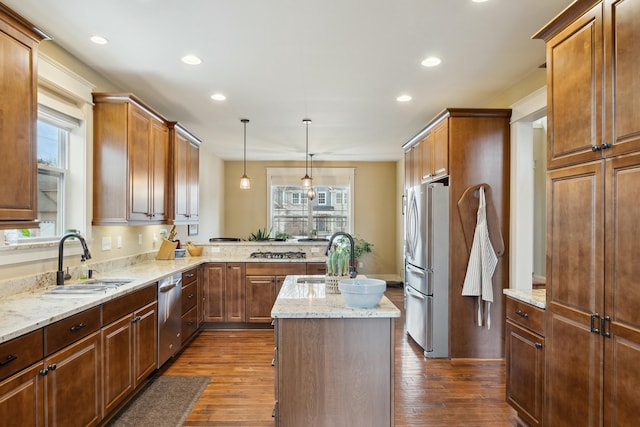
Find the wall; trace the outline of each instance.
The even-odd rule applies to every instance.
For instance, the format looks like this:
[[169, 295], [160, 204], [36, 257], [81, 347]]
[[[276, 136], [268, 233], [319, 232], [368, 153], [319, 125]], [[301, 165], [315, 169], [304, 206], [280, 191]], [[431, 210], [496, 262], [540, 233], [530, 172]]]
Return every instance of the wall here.
[[[396, 279], [400, 271], [398, 264], [397, 235], [397, 217], [400, 213], [400, 195], [397, 191], [397, 162], [328, 162], [314, 161], [314, 167], [355, 167], [355, 180], [354, 233], [374, 245], [372, 254], [364, 254], [361, 260], [365, 265], [358, 271], [371, 275], [389, 275]], [[239, 179], [243, 172], [243, 163], [239, 161], [226, 161], [224, 169], [224, 233], [227, 235], [215, 237], [237, 237], [246, 238], [258, 229], [267, 227], [267, 196], [266, 167], [304, 167], [304, 162], [279, 162], [275, 161], [265, 162], [251, 161], [247, 162], [247, 174], [252, 180], [250, 190], [239, 190]]]

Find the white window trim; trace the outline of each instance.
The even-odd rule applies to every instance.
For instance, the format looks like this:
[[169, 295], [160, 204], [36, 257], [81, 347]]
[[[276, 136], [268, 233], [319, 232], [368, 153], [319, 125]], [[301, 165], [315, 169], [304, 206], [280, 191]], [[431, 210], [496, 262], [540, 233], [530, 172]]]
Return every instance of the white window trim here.
[[[349, 178], [349, 192], [350, 196], [349, 211], [349, 223], [353, 231], [355, 229], [354, 214], [355, 198], [356, 196], [354, 190], [355, 168], [348, 167], [338, 168], [332, 168], [322, 167], [320, 168], [314, 168], [314, 175], [318, 177], [325, 176], [345, 176]], [[282, 167], [266, 167], [267, 179], [266, 178], [267, 205], [266, 215], [267, 221], [267, 228], [270, 229], [273, 225], [271, 215], [272, 209], [271, 186], [273, 177], [288, 176], [301, 178], [305, 173], [305, 169], [301, 167], [290, 168]], [[316, 178], [314, 178], [314, 185], [324, 185], [320, 182], [316, 182]]]

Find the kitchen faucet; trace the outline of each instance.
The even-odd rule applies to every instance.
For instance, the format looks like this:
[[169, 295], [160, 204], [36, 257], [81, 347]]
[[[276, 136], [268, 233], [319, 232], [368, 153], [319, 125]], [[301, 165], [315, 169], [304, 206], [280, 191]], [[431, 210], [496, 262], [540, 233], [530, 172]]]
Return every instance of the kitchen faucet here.
[[329, 253], [334, 239], [338, 236], [346, 236], [350, 243], [350, 260], [349, 277], [354, 278], [358, 275], [355, 266], [355, 247], [354, 249], [355, 243], [353, 237], [349, 234], [345, 232], [339, 231], [332, 235], [326, 248], [325, 253], [325, 257]]
[[63, 235], [59, 242], [58, 263], [58, 268], [56, 281], [58, 285], [64, 285], [65, 279], [69, 279], [72, 277], [69, 275], [64, 273], [63, 268], [63, 254], [64, 242], [66, 239], [74, 237], [79, 239], [83, 249], [84, 254], [83, 256], [85, 260], [91, 259], [91, 255], [89, 250], [83, 237], [78, 233], [68, 233]]

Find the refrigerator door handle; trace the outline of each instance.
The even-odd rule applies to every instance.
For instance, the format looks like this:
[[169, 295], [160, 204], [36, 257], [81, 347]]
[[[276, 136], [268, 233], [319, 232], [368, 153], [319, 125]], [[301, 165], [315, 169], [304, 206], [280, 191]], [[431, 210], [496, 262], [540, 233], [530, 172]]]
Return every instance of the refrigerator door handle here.
[[410, 272], [420, 276], [425, 276], [426, 274], [426, 272], [410, 265], [406, 265], [408, 271], [409, 270]]
[[422, 294], [418, 292], [413, 290], [409, 285], [406, 289], [408, 294], [411, 294], [411, 296], [419, 299], [423, 300], [426, 298]]

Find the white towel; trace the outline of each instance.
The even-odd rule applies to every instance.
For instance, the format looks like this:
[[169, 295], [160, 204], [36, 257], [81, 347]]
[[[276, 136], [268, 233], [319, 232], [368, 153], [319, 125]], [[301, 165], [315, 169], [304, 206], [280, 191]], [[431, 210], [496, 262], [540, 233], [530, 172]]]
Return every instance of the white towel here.
[[482, 326], [483, 322], [483, 301], [486, 302], [486, 319], [487, 329], [490, 329], [491, 324], [490, 317], [490, 306], [493, 299], [492, 279], [497, 263], [497, 257], [490, 240], [486, 218], [486, 204], [484, 191], [483, 187], [479, 187], [479, 205], [477, 215], [477, 221], [466, 274], [462, 291], [463, 296], [478, 296], [478, 326]]

